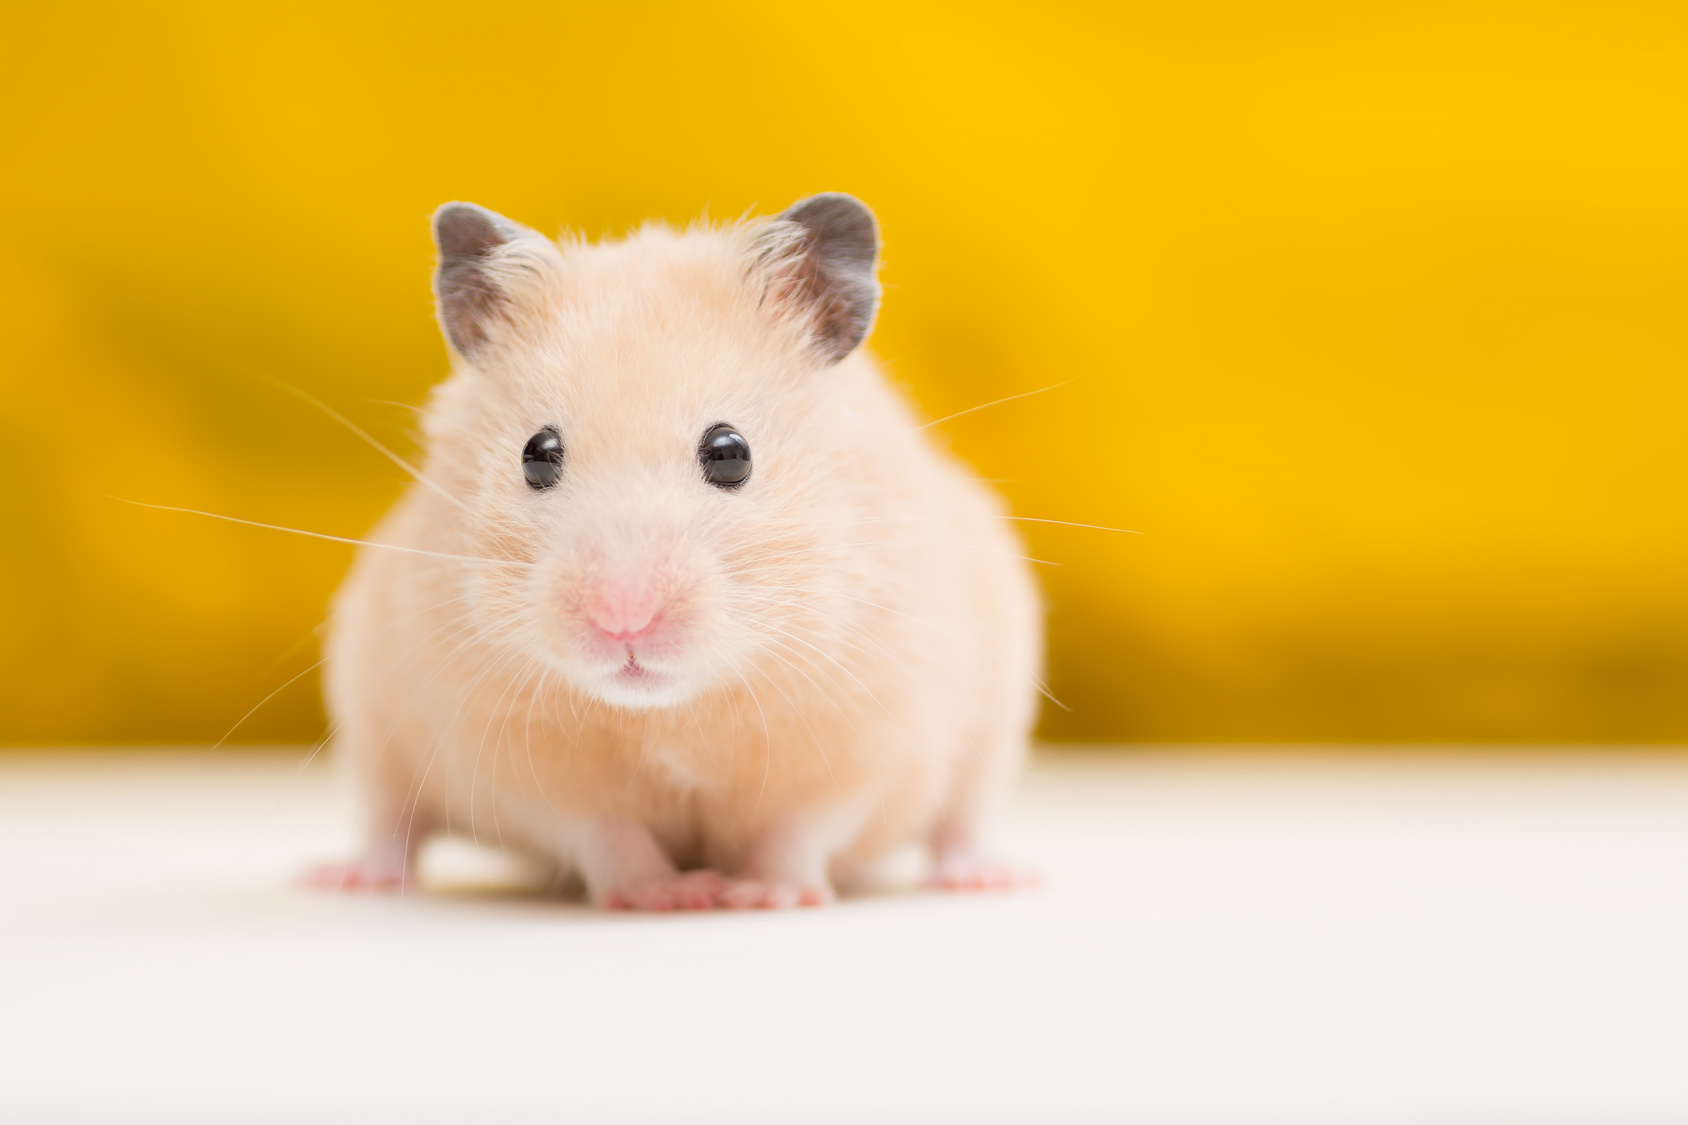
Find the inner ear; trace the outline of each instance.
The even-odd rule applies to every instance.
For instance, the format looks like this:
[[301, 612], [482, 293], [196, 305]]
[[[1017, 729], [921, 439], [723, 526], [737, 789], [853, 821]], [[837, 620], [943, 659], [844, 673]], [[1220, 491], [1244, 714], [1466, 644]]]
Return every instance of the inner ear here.
[[517, 243], [546, 242], [540, 235], [489, 210], [470, 203], [454, 202], [441, 206], [434, 215], [433, 226], [439, 261], [435, 277], [435, 291], [440, 321], [447, 338], [460, 354], [470, 356], [487, 341], [492, 324], [501, 317], [510, 298], [505, 277], [509, 271], [496, 268], [508, 255], [500, 251]]
[[830, 363], [839, 361], [861, 344], [871, 330], [881, 293], [876, 273], [879, 244], [877, 224], [872, 212], [858, 200], [845, 193], [821, 193], [795, 203], [772, 222], [763, 234], [767, 255], [773, 259], [773, 289], [777, 300], [797, 306], [810, 320], [818, 349]]

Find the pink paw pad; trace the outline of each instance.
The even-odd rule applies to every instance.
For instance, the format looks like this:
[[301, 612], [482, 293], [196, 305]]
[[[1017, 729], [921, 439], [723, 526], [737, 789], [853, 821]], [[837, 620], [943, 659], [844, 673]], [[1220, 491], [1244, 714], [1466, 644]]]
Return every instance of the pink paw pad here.
[[602, 903], [607, 909], [651, 911], [702, 910], [712, 909], [725, 882], [716, 872], [701, 870], [675, 874], [668, 877], [631, 884], [612, 889], [602, 896]]

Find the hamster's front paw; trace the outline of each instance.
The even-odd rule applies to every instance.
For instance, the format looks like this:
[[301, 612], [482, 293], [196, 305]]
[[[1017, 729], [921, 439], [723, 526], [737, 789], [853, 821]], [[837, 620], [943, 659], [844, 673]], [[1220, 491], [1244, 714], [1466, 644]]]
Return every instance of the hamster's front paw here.
[[601, 896], [601, 904], [608, 909], [653, 911], [706, 910], [713, 907], [725, 884], [720, 875], [711, 870], [696, 870], [662, 877], [611, 888]]
[[939, 854], [928, 877], [928, 885], [945, 890], [1008, 890], [1035, 887], [1041, 882], [1035, 874], [969, 848], [952, 848]]
[[298, 880], [301, 885], [323, 890], [356, 891], [395, 891], [415, 887], [414, 874], [407, 870], [408, 864], [390, 862], [382, 858], [365, 856], [347, 861], [321, 864], [302, 873]]
[[791, 884], [759, 879], [733, 880], [725, 886], [717, 898], [717, 905], [726, 909], [780, 909], [798, 906], [820, 906], [833, 902], [834, 895], [831, 887], [823, 883]]

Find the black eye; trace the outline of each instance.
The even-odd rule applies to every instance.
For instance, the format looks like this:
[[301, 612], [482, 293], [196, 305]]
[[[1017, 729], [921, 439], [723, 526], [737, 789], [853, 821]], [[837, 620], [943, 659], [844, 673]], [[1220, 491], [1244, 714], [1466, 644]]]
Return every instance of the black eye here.
[[712, 483], [725, 488], [737, 487], [750, 475], [751, 457], [747, 441], [729, 425], [721, 424], [713, 427], [705, 434], [699, 448], [699, 456], [707, 479]]
[[526, 442], [522, 454], [522, 469], [528, 484], [536, 490], [548, 488], [560, 479], [564, 454], [561, 437], [555, 430], [547, 428], [535, 434]]

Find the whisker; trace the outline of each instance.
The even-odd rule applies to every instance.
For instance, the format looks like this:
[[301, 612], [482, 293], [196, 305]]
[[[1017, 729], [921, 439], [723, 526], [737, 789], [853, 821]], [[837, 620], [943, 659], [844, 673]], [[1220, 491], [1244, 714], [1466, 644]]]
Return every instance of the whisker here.
[[986, 546], [955, 541], [951, 542], [930, 542], [899, 540], [883, 540], [881, 541], [860, 541], [837, 543], [828, 545], [843, 547], [881, 545], [914, 546], [959, 547], [996, 553], [1038, 564], [1056, 566], [1064, 565], [1058, 562], [1021, 555]]
[[[560, 811], [556, 808], [537, 773], [532, 751], [532, 723], [534, 705], [545, 697], [546, 680], [550, 673], [550, 668], [540, 662], [540, 676], [538, 684], [529, 698], [524, 724], [524, 745], [528, 766], [536, 789], [552, 812], [560, 815]], [[542, 713], [541, 717], [542, 721], [546, 716]]]
[[[977, 651], [984, 651], [978, 642], [932, 622], [862, 599], [836, 592], [834, 596], [898, 615], [946, 634], [969, 645]], [[900, 667], [901, 663], [864, 633], [845, 622], [819, 614], [818, 619], [826, 624], [845, 628], [868, 641], [893, 663]], [[1064, 711], [1073, 710], [1056, 698], [1040, 677], [1032, 676], [1032, 682], [1039, 692]], [[810, 602], [781, 601], [765, 600], [765, 604], [783, 606], [799, 606], [812, 611], [814, 607]], [[764, 589], [785, 590], [802, 595], [810, 592], [798, 587], [767, 585]], [[863, 645], [846, 641], [865, 653], [869, 650]]]
[[[506, 848], [502, 833], [497, 787], [499, 762], [504, 748], [510, 721], [522, 695], [528, 693], [536, 671], [543, 668], [540, 662], [530, 655], [525, 662], [521, 674], [521, 681], [510, 708], [504, 711], [494, 751], [489, 789], [493, 802], [493, 813], [495, 833], [500, 849]], [[498, 707], [503, 708], [502, 695]]]
[[[811, 743], [821, 758], [830, 778], [837, 784], [837, 780], [817, 734], [809, 723], [802, 708], [798, 707], [795, 703], [774, 678], [753, 662], [750, 667], [765, 679], [784, 697], [788, 706], [809, 733]], [[781, 661], [794, 668], [790, 661]], [[771, 650], [764, 650], [777, 657]]]
[[302, 389], [266, 372], [254, 371], [256, 376], [316, 407], [348, 429], [393, 463], [440, 496], [465, 511], [470, 510], [463, 502], [430, 479], [414, 466], [330, 406]]
[[1013, 395], [976, 406], [940, 418], [922, 425], [918, 429], [923, 430], [960, 417], [994, 406], [1043, 393], [1059, 388], [1068, 384], [1072, 380], [1067, 380], [1056, 384], [1035, 390]]
[[1030, 522], [1034, 522], [1108, 531], [1120, 533], [1141, 535], [1145, 533], [1137, 530], [1125, 529], [1067, 521], [1030, 517], [1007, 515], [999, 515], [998, 518]]
[[[503, 710], [504, 702], [513, 688], [519, 689], [514, 677], [508, 677], [497, 700], [489, 710], [477, 748], [471, 770], [468, 803], [470, 818], [471, 838], [479, 842], [478, 832], [475, 826], [475, 797], [478, 786], [480, 766], [494, 719], [503, 713], [506, 725], [509, 713]], [[497, 762], [504, 728], [501, 724], [498, 738], [494, 743], [493, 776], [489, 786], [494, 813], [495, 831], [498, 831], [496, 778]], [[522, 684], [531, 674], [532, 660], [530, 656], [524, 663]], [[502, 847], [502, 836], [499, 830], [499, 842]]]
[[1034, 685], [1043, 696], [1056, 706], [1065, 712], [1072, 713], [1073, 709], [1065, 704], [1052, 694], [1050, 690], [1040, 678], [1034, 677]]
[[371, 399], [365, 398], [364, 401], [374, 404], [393, 406], [411, 411], [420, 416], [429, 417], [433, 416], [431, 412], [422, 407], [411, 404], [389, 400]]
[[239, 718], [211, 748], [213, 751], [219, 749], [238, 728], [259, 709], [282, 691], [320, 666], [327, 660], [325, 656], [290, 678], [268, 694]]
[[284, 801], [293, 787], [333, 736], [339, 729], [337, 725], [332, 727], [318, 740], [287, 782], [283, 784], [274, 801], [255, 829], [254, 839], [261, 839]]
[[887, 612], [927, 626], [952, 637], [965, 641], [969, 639], [960, 634], [939, 625], [877, 603], [843, 594], [837, 596]]
[[[1146, 534], [1141, 531], [1052, 519], [1001, 514], [994, 514], [992, 518], [1021, 521], [1036, 522], [1102, 530], [1128, 534]], [[901, 517], [878, 517], [858, 520], [840, 521], [838, 526], [856, 526], [875, 523], [911, 522], [939, 522], [943, 520], [943, 516], [922, 515]]]
[[[427, 763], [417, 784], [412, 804], [411, 822], [414, 823], [415, 813], [419, 807], [428, 777], [436, 760], [447, 747], [447, 742], [456, 734], [464, 706], [488, 678], [501, 673], [513, 662], [515, 656], [505, 656], [487, 663], [472, 681], [460, 691], [451, 715], [441, 726], [432, 743]], [[452, 829], [450, 818], [451, 812], [450, 801], [445, 802], [446, 830], [448, 834]], [[474, 808], [470, 805], [470, 837], [479, 842], [475, 835]], [[410, 834], [407, 828], [406, 843], [408, 851]]]
[[[843, 708], [820, 683], [810, 676], [792, 660], [785, 658], [767, 645], [776, 645], [797, 656], [796, 652], [780, 641], [764, 637], [764, 651], [785, 664], [809, 681], [835, 709], [852, 729], [856, 729], [848, 714]], [[816, 671], [821, 671], [817, 666]], [[858, 730], [858, 740], [860, 735]]]
[[760, 718], [764, 736], [764, 769], [753, 809], [758, 808], [765, 791], [771, 765], [771, 740], [766, 715], [759, 699], [749, 681], [736, 666], [733, 671], [740, 679], [756, 707]]
[[843, 619], [815, 613], [812, 602], [796, 599], [778, 599], [765, 597], [747, 599], [744, 607], [750, 614], [748, 619], [754, 632], [772, 631], [792, 636], [756, 614], [761, 609], [794, 609], [806, 611], [820, 624], [833, 629], [842, 629], [854, 637], [839, 636], [833, 637], [837, 642], [857, 651], [884, 666], [893, 667], [906, 674], [911, 672], [907, 665], [866, 632]]
[[453, 554], [372, 541], [331, 535], [265, 523], [193, 509], [142, 502], [115, 496], [109, 498], [140, 507], [198, 515], [234, 523], [352, 545], [375, 547], [419, 555], [461, 561], [527, 567], [532, 567], [531, 563], [512, 560]]
[[315, 637], [319, 636], [324, 623], [320, 621], [317, 625], [280, 653], [264, 668], [263, 672], [267, 673], [276, 669], [308, 644]]

